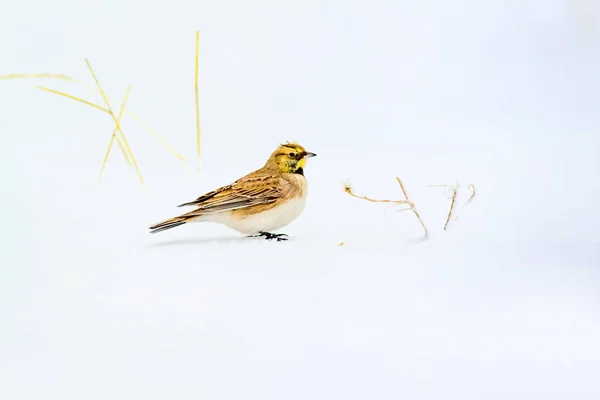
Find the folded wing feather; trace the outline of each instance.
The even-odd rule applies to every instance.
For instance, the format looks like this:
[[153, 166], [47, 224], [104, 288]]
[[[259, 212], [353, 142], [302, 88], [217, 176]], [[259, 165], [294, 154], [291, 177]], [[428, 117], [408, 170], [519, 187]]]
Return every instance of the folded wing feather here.
[[282, 185], [279, 177], [266, 174], [262, 176], [255, 176], [248, 178], [242, 178], [230, 185], [222, 187], [214, 191], [208, 193], [191, 202], [181, 204], [179, 207], [188, 206], [197, 206], [195, 210], [185, 214], [187, 216], [191, 216], [205, 214], [210, 214], [224, 211], [228, 211], [262, 204], [271, 203], [282, 197]]

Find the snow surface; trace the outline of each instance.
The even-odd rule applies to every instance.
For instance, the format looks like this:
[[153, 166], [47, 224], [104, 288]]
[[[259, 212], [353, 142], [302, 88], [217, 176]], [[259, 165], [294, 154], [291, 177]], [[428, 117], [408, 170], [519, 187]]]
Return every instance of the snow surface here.
[[[600, 395], [600, 268], [599, 153], [600, 27], [582, 25], [576, 2], [457, 1], [387, 2], [195, 2], [179, 0], [164, 6], [118, 1], [83, 5], [63, 0], [45, 4], [10, 3], [0, 14], [0, 72], [61, 72], [92, 83], [83, 59], [88, 57], [117, 110], [127, 85], [133, 86], [128, 106], [186, 157], [188, 165], [181, 164], [132, 118], [124, 117], [123, 127], [147, 183], [143, 187], [115, 150], [101, 184], [96, 181], [112, 127], [111, 119], [92, 108], [29, 87], [30, 83], [42, 84], [102, 103], [101, 97], [83, 87], [61, 81], [0, 81], [0, 115], [3, 234], [0, 256], [0, 399], [598, 399]], [[309, 198], [305, 213], [284, 231], [292, 240], [280, 243], [246, 238], [216, 224], [193, 224], [150, 236], [147, 226], [182, 211], [175, 207], [261, 166], [279, 142], [294, 139], [319, 156], [308, 161]], [[394, 177], [400, 176], [431, 232], [428, 241], [420, 240], [421, 228], [412, 214], [357, 200], [343, 192], [342, 181], [350, 179], [356, 193], [376, 198], [402, 198]], [[200, 88], [203, 149], [200, 173], [194, 167], [193, 47], [195, 29], [201, 29]], [[459, 183], [457, 217], [442, 231], [449, 203], [444, 189], [425, 185]], [[470, 183], [476, 184], [478, 196], [464, 209]]]

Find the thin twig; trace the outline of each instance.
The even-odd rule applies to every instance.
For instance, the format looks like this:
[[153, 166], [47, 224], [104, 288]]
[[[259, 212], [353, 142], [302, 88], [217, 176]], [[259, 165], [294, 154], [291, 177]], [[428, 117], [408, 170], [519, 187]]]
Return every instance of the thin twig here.
[[389, 200], [385, 199], [381, 200], [369, 198], [370, 197], [364, 196], [356, 195], [349, 184], [344, 184], [344, 191], [353, 197], [375, 203], [390, 203], [396, 205], [400, 205], [405, 204], [409, 206], [409, 208], [400, 210], [398, 211], [405, 211], [412, 210], [422, 226], [424, 230], [424, 237], [427, 238], [428, 236], [428, 232], [414, 204], [409, 199], [407, 193], [401, 180], [397, 176], [396, 178], [404, 195], [405, 200]]
[[386, 200], [388, 199], [381, 200], [373, 199], [366, 196], [357, 195], [353, 193], [350, 187], [346, 187], [345, 191], [352, 196], [356, 198], [362, 199], [370, 202], [377, 203], [390, 203], [398, 205], [402, 204], [406, 204], [408, 205], [412, 204], [408, 201], [402, 200]]
[[454, 207], [457, 192], [456, 188], [452, 188], [450, 189], [452, 193], [451, 196], [451, 202], [450, 207], [446, 221], [444, 226], [444, 230], [447, 230], [447, 226], [450, 220]]
[[198, 166], [198, 170], [200, 167], [200, 156], [201, 146], [200, 141], [201, 137], [200, 124], [199, 97], [198, 87], [199, 63], [199, 41], [200, 35], [199, 31], [196, 31], [196, 40], [195, 63], [195, 87], [194, 85], [195, 93], [196, 119], [197, 141], [197, 148]]
[[448, 213], [447, 218], [444, 225], [444, 231], [446, 231], [454, 209], [456, 196], [457, 194], [457, 188], [459, 187], [458, 183], [458, 181], [456, 185], [427, 185], [427, 187], [447, 187], [451, 194], [449, 198], [451, 199], [450, 207]]
[[[119, 141], [119, 138], [116, 126], [114, 127], [111, 137], [103, 162], [99, 177], [100, 181], [108, 160], [109, 155], [115, 140]], [[117, 119], [120, 123], [129, 95], [130, 91], [130, 87], [128, 85], [125, 96], [120, 109]], [[129, 166], [131, 166], [131, 162], [126, 152], [122, 152]]]
[[[471, 203], [474, 198], [476, 194], [475, 186], [472, 184], [471, 183], [468, 187], [469, 190], [471, 194], [470, 195], [468, 199], [461, 207], [461, 209], [466, 207], [467, 205]], [[458, 219], [458, 215], [456, 215], [454, 219], [456, 220]]]
[[463, 207], [467, 205], [472, 201], [476, 194], [476, 190], [474, 184], [470, 184], [468, 187], [469, 191], [471, 192], [470, 196], [466, 202]]
[[402, 182], [399, 178], [400, 177], [396, 177], [397, 180], [406, 200], [410, 202], [411, 208], [415, 215], [419, 221], [423, 228], [425, 233], [425, 237], [429, 236], [428, 235], [428, 232], [426, 227], [421, 218], [416, 208], [413, 203], [409, 201], [408, 196], [404, 186]]
[[130, 147], [118, 121], [112, 110], [109, 102], [107, 97], [100, 84], [87, 58], [85, 60], [89, 70], [93, 77], [104, 100], [109, 113], [113, 119], [118, 130], [121, 136], [128, 151], [132, 161], [140, 180], [143, 185], [144, 181], [136, 161]]

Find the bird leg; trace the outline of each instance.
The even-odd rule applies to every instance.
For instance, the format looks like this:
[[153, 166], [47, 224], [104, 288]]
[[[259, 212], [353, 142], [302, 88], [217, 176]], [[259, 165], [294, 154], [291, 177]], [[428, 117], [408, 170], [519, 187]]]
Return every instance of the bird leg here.
[[278, 242], [288, 240], [288, 235], [284, 234], [276, 234], [268, 232], [259, 232], [258, 234], [252, 235], [248, 237], [265, 237], [265, 239], [270, 240], [276, 239]]

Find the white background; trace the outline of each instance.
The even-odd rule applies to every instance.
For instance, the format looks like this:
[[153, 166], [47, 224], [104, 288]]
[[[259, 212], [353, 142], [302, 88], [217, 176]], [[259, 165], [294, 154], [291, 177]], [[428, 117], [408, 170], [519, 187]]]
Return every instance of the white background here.
[[[0, 73], [61, 72], [93, 85], [84, 60], [89, 59], [117, 111], [127, 86], [131, 85], [129, 108], [181, 152], [188, 164], [180, 163], [136, 121], [126, 116], [122, 124], [147, 185], [142, 186], [115, 147], [102, 183], [96, 181], [113, 125], [108, 114], [31, 87], [40, 84], [103, 104], [99, 94], [81, 85], [57, 80], [0, 80], [0, 118], [3, 231], [0, 258], [0, 398], [7, 399], [528, 399], [597, 399], [600, 395], [600, 213], [599, 209], [600, 7], [596, 1], [301, 1], [174, 1], [162, 5], [128, 1], [88, 2], [71, 1], [33, 2], [0, 0]], [[217, 224], [192, 224], [151, 237], [146, 227], [181, 211], [174, 207], [260, 167], [279, 142], [297, 141], [319, 156], [308, 161], [309, 203], [303, 215], [283, 231], [292, 238], [286, 243], [249, 240]], [[351, 198], [340, 184], [349, 177], [357, 193], [379, 198], [401, 198], [394, 177], [400, 176], [430, 230], [430, 240], [418, 241], [421, 231], [413, 216]], [[195, 169], [194, 50], [196, 30], [200, 30], [201, 169]], [[442, 230], [449, 203], [444, 189], [425, 185], [458, 183], [457, 218]], [[478, 197], [463, 209], [469, 183], [476, 184]]]

